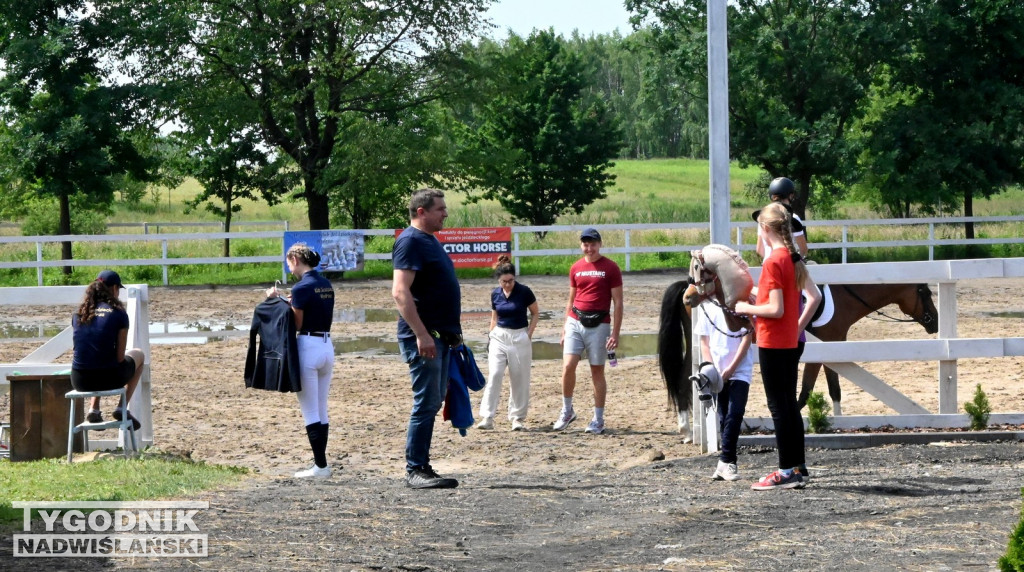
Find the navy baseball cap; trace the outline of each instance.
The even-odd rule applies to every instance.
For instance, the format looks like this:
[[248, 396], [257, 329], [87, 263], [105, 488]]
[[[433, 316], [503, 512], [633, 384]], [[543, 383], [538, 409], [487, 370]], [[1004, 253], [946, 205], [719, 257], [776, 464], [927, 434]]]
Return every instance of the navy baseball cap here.
[[580, 241], [595, 241], [600, 242], [602, 241], [601, 236], [597, 230], [593, 228], [588, 228], [583, 230], [580, 236]]
[[102, 282], [108, 286], [114, 286], [123, 287], [119, 274], [112, 270], [103, 270], [95, 280]]

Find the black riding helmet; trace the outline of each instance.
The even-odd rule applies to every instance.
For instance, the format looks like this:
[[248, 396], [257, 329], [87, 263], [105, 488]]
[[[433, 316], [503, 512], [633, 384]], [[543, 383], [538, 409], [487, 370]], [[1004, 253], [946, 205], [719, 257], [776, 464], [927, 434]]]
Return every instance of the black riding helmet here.
[[778, 177], [771, 181], [768, 191], [769, 197], [779, 196], [788, 197], [793, 194], [795, 194], [795, 185], [791, 179], [784, 177]]

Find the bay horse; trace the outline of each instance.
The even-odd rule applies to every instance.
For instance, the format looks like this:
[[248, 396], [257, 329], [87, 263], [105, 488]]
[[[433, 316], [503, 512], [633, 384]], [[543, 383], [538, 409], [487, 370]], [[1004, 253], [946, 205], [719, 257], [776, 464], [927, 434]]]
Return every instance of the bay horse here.
[[[831, 304], [831, 317], [822, 324], [818, 315], [806, 330], [822, 341], [845, 341], [851, 325], [875, 311], [892, 321], [913, 321], [922, 325], [927, 333], [934, 334], [938, 329], [938, 311], [932, 300], [932, 293], [927, 284], [852, 284], [848, 285], [822, 285], [823, 297], [819, 312]], [[683, 299], [691, 303], [699, 301], [693, 294], [691, 280], [682, 280], [669, 285], [663, 296], [659, 323], [658, 346], [659, 365], [670, 401], [676, 409], [679, 432], [684, 435], [684, 442], [691, 442], [689, 412], [692, 395], [692, 382], [688, 379], [692, 368], [692, 318], [689, 305]], [[802, 407], [813, 388], [822, 364], [806, 363], [803, 374], [799, 402]], [[826, 367], [826, 377], [836, 416], [841, 414], [841, 392], [837, 373]], [[903, 320], [887, 316], [879, 310], [890, 304], [895, 304], [911, 319]]]
[[[825, 323], [819, 323], [817, 314], [805, 330], [823, 341], [845, 341], [849, 330], [853, 324], [870, 314], [876, 313], [890, 321], [918, 322], [929, 335], [938, 332], [938, 311], [932, 300], [932, 292], [927, 284], [857, 284], [853, 285], [822, 285], [823, 297], [819, 312], [829, 304], [826, 288], [831, 291], [831, 300], [834, 313]], [[822, 363], [805, 363], [798, 403], [803, 407], [813, 389]], [[835, 415], [841, 415], [841, 391], [838, 374], [826, 365], [825, 374]], [[879, 309], [891, 304], [897, 304], [901, 311], [911, 319], [898, 319], [883, 314]]]

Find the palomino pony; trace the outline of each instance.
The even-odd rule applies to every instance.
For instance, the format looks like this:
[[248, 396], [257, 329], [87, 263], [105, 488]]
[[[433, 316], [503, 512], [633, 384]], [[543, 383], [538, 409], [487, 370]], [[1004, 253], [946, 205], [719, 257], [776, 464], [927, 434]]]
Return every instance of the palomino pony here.
[[[851, 325], [869, 314], [875, 312], [892, 321], [913, 321], [921, 324], [930, 335], [938, 331], [938, 312], [932, 301], [932, 294], [927, 284], [853, 284], [824, 286], [822, 308], [831, 307], [830, 316], [816, 317], [807, 330], [822, 341], [845, 341]], [[659, 363], [669, 397], [677, 411], [679, 432], [684, 435], [684, 442], [690, 441], [689, 412], [692, 394], [692, 382], [688, 379], [692, 368], [692, 349], [690, 345], [692, 326], [690, 307], [684, 300], [699, 304], [699, 297], [693, 295], [693, 284], [689, 280], [672, 283], [666, 290], [662, 302], [659, 327], [658, 347]], [[802, 407], [814, 386], [822, 364], [805, 364], [799, 401]], [[836, 416], [841, 414], [841, 393], [837, 373], [826, 367], [826, 377]], [[894, 303], [911, 319], [903, 320], [886, 316], [879, 309]]]

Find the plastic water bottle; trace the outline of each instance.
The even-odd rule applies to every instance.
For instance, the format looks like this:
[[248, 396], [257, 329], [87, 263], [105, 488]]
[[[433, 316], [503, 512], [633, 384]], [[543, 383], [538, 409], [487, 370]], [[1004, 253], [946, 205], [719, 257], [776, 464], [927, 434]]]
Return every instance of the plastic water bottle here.
[[608, 363], [611, 367], [613, 367], [617, 366], [617, 360], [615, 351], [609, 351], [607, 355], [607, 359]]

